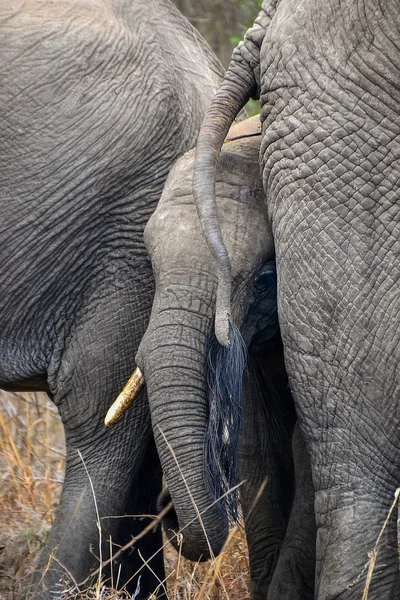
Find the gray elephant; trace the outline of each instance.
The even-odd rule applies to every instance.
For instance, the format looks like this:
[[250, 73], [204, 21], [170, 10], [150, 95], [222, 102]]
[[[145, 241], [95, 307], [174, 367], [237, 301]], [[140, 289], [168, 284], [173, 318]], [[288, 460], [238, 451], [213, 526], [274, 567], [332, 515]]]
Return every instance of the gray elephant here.
[[[161, 508], [172, 498], [173, 508], [164, 519], [164, 527], [172, 542], [180, 545], [184, 555], [196, 561], [217, 554], [226, 538], [228, 517], [234, 515], [236, 498], [230, 487], [239, 481], [250, 559], [252, 599], [265, 599], [269, 589], [272, 597], [293, 600], [313, 597], [315, 533], [312, 486], [307, 455], [299, 430], [293, 434], [296, 417], [285, 370], [276, 309], [276, 278], [273, 241], [258, 164], [260, 141], [259, 118], [235, 125], [223, 150], [217, 176], [216, 190], [224, 237], [231, 253], [234, 284], [234, 315], [239, 322], [246, 350], [239, 345], [233, 357], [222, 348], [223, 358], [213, 331], [217, 271], [202, 234], [193, 198], [192, 178], [195, 153], [191, 150], [178, 160], [169, 174], [161, 199], [145, 230], [145, 241], [155, 274], [156, 290], [149, 326], [138, 350], [137, 363], [146, 380], [155, 437], [168, 487], [161, 498]], [[242, 420], [238, 458], [238, 472], [234, 472], [233, 447]], [[243, 413], [240, 417], [244, 355], [248, 358], [243, 383]], [[230, 402], [224, 401], [224, 389]]]
[[[205, 42], [168, 0], [56, 0], [41, 2], [27, 0], [0, 4], [0, 111], [2, 124], [0, 138], [1, 265], [0, 270], [0, 385], [3, 389], [46, 390], [58, 407], [65, 430], [67, 457], [65, 480], [55, 522], [42, 554], [30, 593], [36, 598], [47, 598], [87, 579], [100, 558], [108, 560], [111, 537], [116, 549], [145, 527], [147, 521], [114, 518], [126, 514], [154, 514], [161, 485], [161, 469], [153, 441], [146, 397], [143, 393], [130, 414], [113, 429], [107, 430], [103, 423], [105, 412], [129, 375], [132, 362], [150, 314], [154, 282], [142, 239], [143, 229], [158, 200], [172, 162], [194, 145], [201, 121], [223, 75], [220, 64]], [[162, 553], [151, 559], [163, 543], [158, 530], [112, 564], [121, 586], [131, 579], [128, 590], [141, 589], [136, 597], [147, 598], [164, 577]], [[93, 494], [96, 499], [102, 534], [101, 547]]]
[[[278, 281], [278, 311], [287, 371], [302, 431], [310, 457], [315, 494], [316, 542], [316, 597], [320, 600], [371, 598], [394, 600], [400, 598], [400, 586], [396, 519], [388, 518], [400, 480], [400, 331], [398, 326], [400, 289], [400, 231], [398, 208], [400, 173], [400, 14], [398, 1], [350, 0], [264, 0], [259, 16], [233, 54], [229, 70], [204, 123], [197, 147], [195, 189], [203, 229], [218, 264], [219, 279], [216, 310], [216, 334], [223, 347], [233, 343], [230, 319], [239, 326], [241, 317], [233, 312], [231, 267], [237, 259], [220, 232], [213, 194], [213, 173], [222, 141], [235, 114], [250, 95], [260, 96], [263, 135], [260, 156], [262, 177], [275, 244]], [[268, 235], [242, 260], [251, 263], [270, 244]], [[243, 219], [239, 226], [246, 236], [247, 226]]]

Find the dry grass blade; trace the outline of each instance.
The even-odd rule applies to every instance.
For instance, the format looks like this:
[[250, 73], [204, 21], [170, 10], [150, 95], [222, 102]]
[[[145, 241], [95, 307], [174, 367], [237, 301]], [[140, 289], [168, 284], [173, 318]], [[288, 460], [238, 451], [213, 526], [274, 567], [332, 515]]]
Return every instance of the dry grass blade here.
[[97, 575], [101, 574], [102, 569], [106, 566], [111, 563], [122, 555], [122, 553], [131, 548], [141, 539], [147, 534], [155, 529], [163, 518], [168, 512], [172, 506], [172, 501], [166, 505], [166, 507], [155, 517], [154, 517], [152, 522], [143, 529], [138, 535], [134, 537], [117, 551], [108, 559], [101, 562], [100, 566], [86, 579], [79, 584], [84, 585], [91, 578]]
[[196, 513], [199, 521], [208, 546], [211, 558], [215, 558], [210, 544], [208, 538], [201, 515], [185, 477], [180, 466], [175, 453], [172, 447], [168, 441], [163, 431], [160, 428], [160, 432], [174, 460], [180, 474], [189, 496]]
[[83, 465], [90, 484], [96, 513], [96, 523], [99, 534], [99, 559], [100, 565], [98, 574], [97, 587], [97, 592], [98, 596], [100, 595], [102, 576], [103, 559], [102, 556], [102, 532], [100, 518], [96, 496], [92, 480], [84, 460], [81, 452], [78, 449], [78, 454]]
[[[62, 427], [55, 408], [44, 395], [23, 394], [7, 394], [0, 391], [0, 479], [2, 483], [0, 490], [0, 509], [3, 517], [0, 526], [0, 569], [2, 573], [0, 584], [0, 600], [18, 600], [23, 594], [37, 557], [51, 527], [55, 507], [61, 491], [65, 457]], [[232, 532], [225, 548], [218, 558], [208, 563], [192, 563], [174, 550], [166, 540], [164, 547], [166, 570], [166, 577], [159, 585], [159, 589], [165, 589], [168, 600], [219, 600], [223, 598], [231, 600], [243, 600], [249, 597], [249, 572], [246, 543], [243, 532], [240, 528]], [[121, 588], [117, 577], [107, 585], [97, 577], [97, 584], [80, 592], [79, 600], [128, 600], [133, 597]], [[103, 561], [95, 576], [113, 560], [117, 560], [121, 553], [127, 550], [159, 524], [160, 520], [169, 509], [169, 504], [138, 536], [116, 552], [108, 561]], [[71, 592], [62, 600], [72, 600], [78, 596]], [[141, 577], [139, 570], [135, 575]]]
[[374, 547], [370, 554], [370, 558], [365, 586], [363, 591], [362, 600], [368, 600], [369, 591], [377, 559], [379, 546], [381, 539], [389, 521], [394, 510], [398, 502], [400, 494], [400, 488], [397, 488], [394, 495], [394, 499], [381, 529]]

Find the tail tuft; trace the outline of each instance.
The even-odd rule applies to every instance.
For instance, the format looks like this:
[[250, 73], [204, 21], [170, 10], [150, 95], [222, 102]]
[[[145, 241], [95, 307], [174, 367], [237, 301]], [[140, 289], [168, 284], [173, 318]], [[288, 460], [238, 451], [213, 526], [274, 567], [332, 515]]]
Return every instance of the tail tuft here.
[[[209, 403], [209, 420], [205, 440], [205, 460], [206, 482], [215, 501], [238, 484], [238, 469], [237, 452], [242, 416], [242, 378], [246, 363], [246, 348], [238, 328], [230, 321], [230, 344], [226, 347], [220, 345], [213, 332], [208, 354], [208, 369], [207, 380]], [[238, 490], [236, 489], [224, 497], [220, 502], [221, 510], [233, 520], [238, 521]]]

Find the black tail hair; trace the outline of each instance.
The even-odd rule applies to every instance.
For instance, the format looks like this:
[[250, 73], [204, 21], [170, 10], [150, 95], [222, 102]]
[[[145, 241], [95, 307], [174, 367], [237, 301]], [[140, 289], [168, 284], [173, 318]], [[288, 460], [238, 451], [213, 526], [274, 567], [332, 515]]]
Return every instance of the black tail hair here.
[[[209, 418], [205, 441], [205, 477], [206, 483], [214, 500], [216, 500], [235, 486], [238, 482], [238, 469], [237, 452], [242, 416], [242, 378], [246, 363], [247, 350], [241, 335], [237, 327], [230, 320], [230, 344], [226, 347], [219, 344], [214, 332], [211, 337], [208, 355], [207, 381], [209, 404]], [[219, 505], [224, 514], [234, 521], [238, 521], [238, 488], [227, 495], [220, 501]]]

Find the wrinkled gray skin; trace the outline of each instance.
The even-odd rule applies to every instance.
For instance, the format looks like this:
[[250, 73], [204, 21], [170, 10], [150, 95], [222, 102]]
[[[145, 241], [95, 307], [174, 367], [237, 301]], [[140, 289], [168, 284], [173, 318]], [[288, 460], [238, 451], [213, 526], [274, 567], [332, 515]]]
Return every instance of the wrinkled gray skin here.
[[[109, 431], [103, 425], [105, 413], [133, 370], [133, 359], [147, 323], [153, 295], [152, 273], [142, 239], [143, 229], [160, 196], [168, 172], [175, 159], [194, 145], [201, 121], [220, 80], [221, 66], [206, 44], [168, 0], [56, 0], [41, 2], [29, 0], [0, 3], [0, 112], [1, 116], [0, 149], [0, 265], [0, 385], [5, 389], [47, 390], [58, 407], [65, 429], [67, 456], [65, 482], [55, 522], [42, 554], [31, 590], [36, 598], [48, 598], [51, 591], [60, 592], [59, 578], [82, 582], [98, 564], [99, 541], [93, 497], [86, 469], [91, 477], [102, 525], [103, 559], [109, 556], [109, 537], [121, 545], [146, 525], [146, 521], [103, 517], [127, 514], [155, 514], [162, 473], [153, 442], [146, 398], [143, 393], [130, 412]], [[162, 553], [149, 564], [154, 573], [142, 569], [139, 598], [146, 598], [163, 577]], [[136, 551], [113, 562], [115, 583], [118, 574], [121, 587], [143, 564]], [[139, 547], [145, 560], [162, 545], [159, 531], [146, 537]], [[137, 580], [132, 581], [128, 588], [135, 592]]]
[[[231, 141], [224, 146], [217, 176], [217, 197], [224, 237], [229, 247], [234, 277], [234, 312], [248, 349], [248, 366], [244, 380], [243, 425], [239, 453], [239, 479], [243, 482], [241, 494], [250, 558], [252, 599], [265, 599], [270, 588], [278, 598], [313, 598], [315, 529], [312, 504], [313, 494], [306, 452], [299, 431], [293, 438], [296, 473], [296, 487], [294, 481], [292, 447], [292, 435], [296, 417], [288, 386], [276, 316], [276, 292], [273, 259], [274, 249], [257, 159], [261, 140], [259, 136]], [[217, 276], [214, 262], [201, 232], [192, 189], [194, 151], [189, 151], [175, 164], [169, 176], [160, 201], [145, 230], [145, 241], [155, 274], [156, 292], [150, 322], [137, 354], [137, 361], [146, 379], [155, 438], [174, 508], [163, 523], [172, 542], [176, 532], [184, 526], [182, 551], [191, 558], [207, 557], [210, 552], [196, 516], [195, 504], [203, 516], [204, 526], [213, 551], [218, 552], [228, 532], [221, 515], [216, 523], [209, 521], [207, 508], [214, 501], [209, 492], [205, 496], [204, 438], [209, 410], [206, 381], [208, 343], [213, 330]], [[174, 449], [175, 459], [164, 440]]]
[[[400, 331], [398, 325], [400, 289], [398, 204], [400, 175], [400, 16], [398, 0], [350, 0], [265, 0], [257, 22], [234, 53], [230, 69], [207, 117], [199, 141], [196, 186], [203, 227], [218, 261], [221, 285], [215, 326], [221, 343], [227, 343], [230, 302], [229, 260], [221, 244], [212, 197], [213, 166], [231, 119], [250, 94], [260, 95], [263, 136], [260, 159], [276, 250], [279, 318], [289, 381], [310, 458], [315, 492], [315, 511], [317, 528], [316, 563], [316, 597], [320, 600], [360, 599], [366, 584], [369, 559], [400, 482]], [[397, 600], [400, 596], [396, 519], [392, 515], [382, 535], [367, 598]]]

